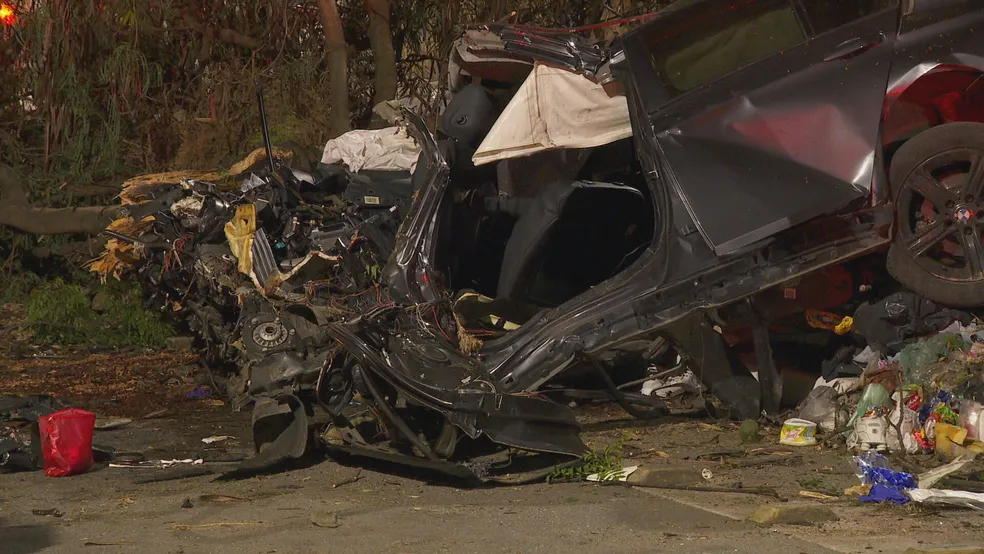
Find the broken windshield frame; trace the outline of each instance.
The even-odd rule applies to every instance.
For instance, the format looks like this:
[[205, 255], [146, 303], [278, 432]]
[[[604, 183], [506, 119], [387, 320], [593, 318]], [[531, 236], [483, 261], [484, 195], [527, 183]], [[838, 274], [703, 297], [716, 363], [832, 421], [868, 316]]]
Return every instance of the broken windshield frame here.
[[441, 296], [434, 288], [429, 272], [435, 251], [435, 230], [437, 223], [436, 216], [448, 190], [449, 166], [441, 153], [434, 136], [420, 117], [404, 108], [402, 114], [408, 130], [417, 141], [422, 150], [417, 171], [423, 171], [422, 187], [414, 193], [414, 201], [397, 235], [394, 250], [384, 270], [383, 278], [389, 286], [395, 298], [411, 304], [416, 303], [432, 302]]

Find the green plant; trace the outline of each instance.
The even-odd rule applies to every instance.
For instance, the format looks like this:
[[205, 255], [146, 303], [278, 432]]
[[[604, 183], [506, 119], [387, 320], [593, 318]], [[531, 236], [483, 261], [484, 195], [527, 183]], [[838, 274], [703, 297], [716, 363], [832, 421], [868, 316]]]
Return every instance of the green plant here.
[[40, 284], [41, 280], [35, 273], [25, 271], [15, 273], [8, 278], [3, 290], [0, 294], [0, 305], [10, 303], [19, 303], [27, 295]]
[[597, 473], [601, 481], [612, 481], [616, 479], [618, 473], [623, 469], [622, 456], [624, 436], [620, 436], [617, 440], [600, 451], [589, 449], [578, 464], [570, 466], [556, 468], [547, 478], [548, 482], [561, 481], [584, 481], [590, 475]]
[[33, 329], [37, 340], [61, 344], [81, 344], [99, 348], [136, 346], [157, 347], [163, 346], [169, 336], [173, 336], [173, 329], [157, 314], [146, 309], [143, 305], [141, 291], [136, 284], [115, 282], [97, 287], [95, 295], [98, 311], [94, 307], [85, 288], [58, 278], [42, 284], [29, 294], [26, 304], [28, 323]]
[[87, 333], [84, 328], [97, 316], [91, 309], [89, 301], [82, 286], [66, 283], [59, 278], [43, 284], [29, 294], [26, 305], [29, 324], [34, 328], [36, 339], [67, 344], [77, 344], [85, 342]]

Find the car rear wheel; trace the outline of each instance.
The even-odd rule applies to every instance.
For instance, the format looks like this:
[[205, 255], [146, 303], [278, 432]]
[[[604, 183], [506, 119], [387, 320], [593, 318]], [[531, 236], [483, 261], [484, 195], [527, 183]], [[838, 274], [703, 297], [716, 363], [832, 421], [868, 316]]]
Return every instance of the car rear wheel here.
[[887, 267], [892, 276], [911, 290], [931, 300], [954, 307], [974, 307], [984, 305], [984, 164], [984, 124], [957, 122], [934, 127], [919, 134], [905, 143], [893, 157], [889, 176], [896, 205], [896, 235], [888, 254]]

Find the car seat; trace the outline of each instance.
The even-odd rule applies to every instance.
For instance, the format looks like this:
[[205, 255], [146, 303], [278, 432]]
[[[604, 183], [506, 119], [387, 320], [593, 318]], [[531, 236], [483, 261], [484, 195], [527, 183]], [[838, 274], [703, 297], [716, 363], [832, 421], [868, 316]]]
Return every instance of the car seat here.
[[507, 244], [498, 282], [497, 297], [542, 306], [556, 306], [613, 276], [650, 242], [652, 231], [652, 212], [643, 194], [637, 189], [624, 185], [580, 181], [572, 183], [556, 183], [547, 187], [531, 200], [510, 204], [507, 209], [519, 215]]

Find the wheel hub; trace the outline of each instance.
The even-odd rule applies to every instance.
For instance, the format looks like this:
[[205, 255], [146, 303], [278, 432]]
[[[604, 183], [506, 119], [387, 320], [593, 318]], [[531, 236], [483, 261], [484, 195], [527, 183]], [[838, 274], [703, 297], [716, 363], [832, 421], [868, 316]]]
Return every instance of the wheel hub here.
[[972, 223], [976, 215], [975, 210], [970, 207], [964, 206], [958, 206], [954, 209], [952, 217], [955, 222], [962, 225], [967, 225]]
[[286, 342], [288, 333], [284, 327], [280, 322], [275, 320], [275, 321], [263, 323], [255, 328], [253, 332], [253, 340], [260, 346], [264, 348], [273, 348]]

